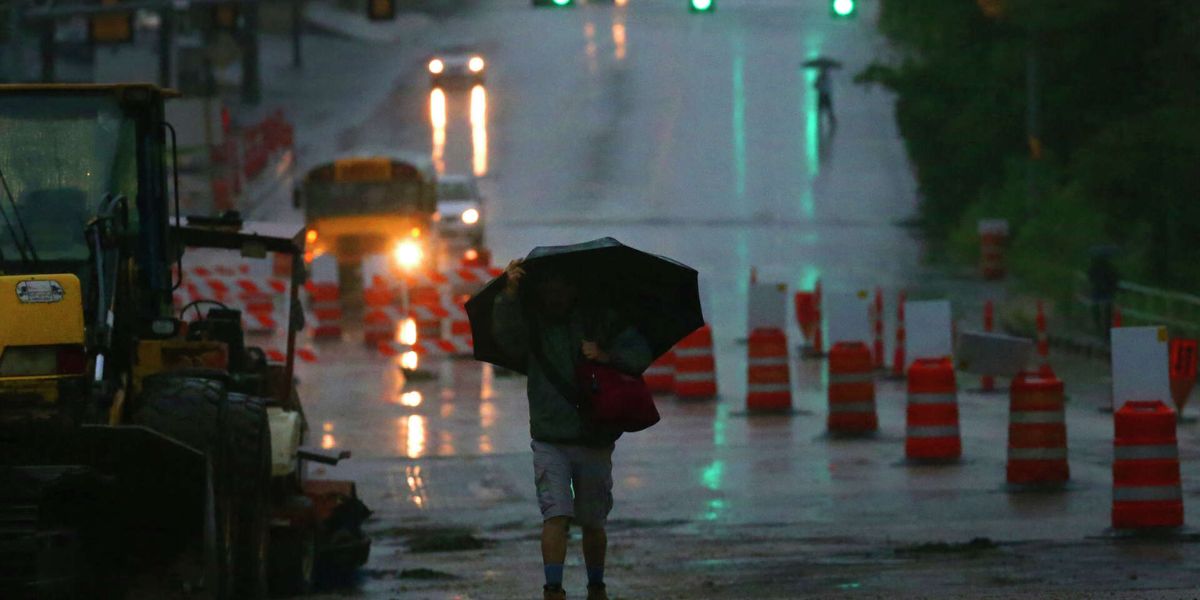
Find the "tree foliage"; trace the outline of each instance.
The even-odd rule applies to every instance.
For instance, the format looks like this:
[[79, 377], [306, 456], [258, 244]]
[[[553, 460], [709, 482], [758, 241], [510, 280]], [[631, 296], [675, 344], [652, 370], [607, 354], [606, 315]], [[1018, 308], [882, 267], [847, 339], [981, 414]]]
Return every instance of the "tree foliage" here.
[[[961, 247], [980, 216], [1007, 216], [1013, 224], [1017, 256], [1023, 239], [1047, 245], [1041, 253], [1067, 271], [1078, 267], [1080, 244], [1113, 243], [1120, 245], [1127, 276], [1178, 287], [1196, 288], [1200, 269], [1200, 115], [1195, 115], [1200, 99], [1200, 47], [1200, 2], [1185, 0], [1004, 0], [987, 3], [1002, 7], [993, 19], [977, 3], [965, 0], [883, 0], [878, 27], [891, 42], [893, 54], [859, 74], [859, 81], [881, 84], [896, 92], [896, 119], [917, 172], [923, 198], [920, 217], [928, 234]], [[1028, 68], [1032, 56], [1036, 67], [1042, 155], [1034, 161], [1027, 136]], [[1056, 248], [1056, 239], [1071, 248]]]

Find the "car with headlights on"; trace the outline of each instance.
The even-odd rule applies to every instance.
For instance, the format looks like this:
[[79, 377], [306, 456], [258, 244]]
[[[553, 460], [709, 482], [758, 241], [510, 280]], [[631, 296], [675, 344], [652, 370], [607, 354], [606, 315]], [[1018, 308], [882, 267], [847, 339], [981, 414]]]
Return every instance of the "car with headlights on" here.
[[471, 86], [484, 83], [487, 69], [487, 63], [481, 54], [467, 47], [459, 46], [445, 49], [436, 53], [430, 57], [427, 63], [427, 69], [430, 76], [430, 82], [433, 87], [445, 87], [455, 85]]
[[475, 178], [470, 175], [447, 174], [438, 178], [437, 201], [437, 222], [440, 237], [453, 258], [456, 254], [460, 262], [473, 262], [484, 250], [485, 231], [482, 199]]

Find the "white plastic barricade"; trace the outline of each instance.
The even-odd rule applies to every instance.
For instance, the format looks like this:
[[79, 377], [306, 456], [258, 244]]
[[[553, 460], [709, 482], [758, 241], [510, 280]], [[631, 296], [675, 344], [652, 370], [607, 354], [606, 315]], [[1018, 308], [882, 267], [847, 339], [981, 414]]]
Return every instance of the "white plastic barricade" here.
[[747, 333], [757, 329], [777, 329], [781, 331], [786, 331], [787, 305], [787, 285], [774, 283], [768, 284], [750, 284], [748, 298], [748, 308]]
[[824, 293], [821, 310], [824, 315], [827, 334], [826, 341], [830, 347], [842, 342], [856, 342], [869, 344], [872, 338], [871, 327], [869, 316], [870, 304], [870, 297], [866, 289], [854, 292], [832, 291]]
[[953, 341], [951, 307], [950, 302], [946, 300], [936, 300], [934, 301], [908, 301], [905, 306], [906, 318], [906, 344], [905, 349], [906, 359], [910, 364], [917, 359], [953, 357]]
[[981, 332], [962, 332], [955, 357], [958, 369], [967, 372], [987, 376], [1013, 377], [1021, 371], [1029, 368], [1033, 353], [1033, 341], [1027, 338]]
[[1170, 398], [1168, 335], [1166, 327], [1121, 327], [1111, 329], [1111, 365], [1113, 388], [1113, 409], [1117, 410], [1127, 402], [1136, 400], [1145, 401], [1157, 400], [1167, 403]]

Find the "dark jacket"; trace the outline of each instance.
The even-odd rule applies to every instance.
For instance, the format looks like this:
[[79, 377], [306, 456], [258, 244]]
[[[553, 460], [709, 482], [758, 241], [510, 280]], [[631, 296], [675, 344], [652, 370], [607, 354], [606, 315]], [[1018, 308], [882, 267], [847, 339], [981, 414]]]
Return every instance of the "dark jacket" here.
[[[581, 415], [577, 405], [574, 375], [576, 365], [581, 359], [580, 348], [584, 339], [593, 338], [611, 357], [610, 366], [632, 375], [640, 375], [653, 361], [650, 347], [644, 337], [631, 327], [621, 327], [615, 314], [610, 311], [575, 310], [565, 323], [555, 323], [524, 314], [519, 300], [501, 293], [493, 306], [493, 333], [506, 352], [527, 365], [530, 430], [533, 439], [544, 442], [601, 447], [609, 446], [620, 436], [620, 432], [604, 431], [589, 425]], [[545, 373], [542, 365], [535, 355], [532, 336], [536, 334], [545, 359], [555, 371], [562, 383], [570, 385], [572, 398], [566, 397]]]

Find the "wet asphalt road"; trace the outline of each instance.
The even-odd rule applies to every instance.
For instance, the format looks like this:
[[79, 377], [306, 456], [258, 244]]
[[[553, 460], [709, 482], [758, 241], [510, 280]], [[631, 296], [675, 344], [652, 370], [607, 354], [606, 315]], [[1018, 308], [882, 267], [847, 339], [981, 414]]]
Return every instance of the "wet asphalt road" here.
[[[689, 263], [701, 272], [706, 316], [715, 329], [721, 399], [697, 404], [662, 399], [663, 424], [620, 440], [616, 453], [610, 584], [617, 597], [731, 598], [914, 594], [923, 597], [1060, 592], [1184, 588], [1196, 581], [1194, 540], [1120, 544], [1107, 537], [1111, 416], [1095, 409], [1105, 401], [1099, 365], [1062, 361], [1072, 399], [1068, 416], [1073, 482], [1064, 493], [1012, 494], [1003, 489], [1007, 411], [1006, 395], [962, 394], [964, 461], [956, 466], [913, 467], [903, 464], [903, 387], [899, 382], [879, 383], [880, 435], [866, 440], [833, 440], [824, 435], [824, 363], [793, 358], [796, 416], [747, 417], [744, 411], [747, 283], [752, 265], [762, 279], [807, 289], [820, 277], [828, 291], [879, 285], [888, 291], [925, 284], [933, 276], [919, 265], [921, 248], [898, 223], [913, 213], [917, 194], [885, 93], [852, 85], [850, 79], [882, 49], [871, 29], [873, 2], [856, 21], [832, 21], [822, 0], [723, 0], [716, 15], [688, 15], [681, 0], [641, 0], [563, 10], [534, 10], [521, 0], [495, 0], [437, 26], [446, 44], [473, 43], [489, 61], [484, 90], [447, 89], [443, 101], [430, 92], [419, 58], [432, 48], [397, 48], [410, 73], [360, 122], [351, 122], [314, 145], [336, 152], [378, 147], [424, 151], [447, 172], [483, 174], [489, 243], [500, 263], [537, 245], [580, 241], [604, 235]], [[319, 345], [320, 362], [301, 368], [302, 390], [317, 444], [354, 450], [355, 459], [323, 474], [355, 478], [372, 509], [376, 549], [359, 590], [333, 594], [375, 598], [533, 598], [541, 584], [523, 382], [469, 361], [424, 361], [436, 379], [406, 382], [395, 364], [353, 341], [353, 330], [342, 343]], [[810, 75], [797, 65], [816, 54], [834, 56], [846, 65], [835, 74], [836, 130], [819, 123]], [[410, 553], [419, 541], [456, 536], [445, 527], [469, 529], [486, 547], [459, 552]], [[935, 541], [965, 542], [978, 536], [1000, 541], [1000, 547], [926, 552], [918, 544]], [[282, 194], [258, 214], [279, 219], [295, 218]], [[1185, 423], [1181, 451], [1185, 462], [1200, 453]], [[455, 579], [412, 579], [401, 572], [424, 567]], [[580, 584], [582, 568], [575, 549], [568, 563], [568, 584]], [[1198, 495], [1185, 467], [1185, 497]]]

